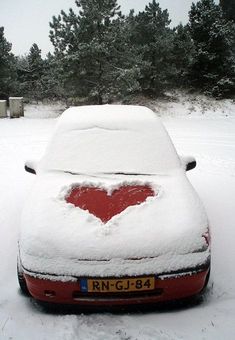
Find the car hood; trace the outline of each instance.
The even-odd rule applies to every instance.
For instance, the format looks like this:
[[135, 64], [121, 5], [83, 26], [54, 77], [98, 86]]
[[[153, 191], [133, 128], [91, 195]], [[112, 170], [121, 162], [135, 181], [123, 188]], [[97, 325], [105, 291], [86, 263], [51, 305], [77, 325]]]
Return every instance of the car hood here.
[[[136, 259], [151, 258], [166, 255], [181, 255], [205, 250], [206, 246], [205, 238], [201, 236], [207, 231], [208, 224], [206, 215], [200, 200], [189, 182], [183, 170], [178, 170], [167, 175], [136, 176], [114, 175], [92, 175], [88, 176], [54, 172], [40, 174], [35, 181], [33, 189], [26, 202], [22, 217], [20, 243], [22, 257], [27, 256], [44, 259], [57, 259], [95, 261], [105, 261], [113, 259]], [[99, 187], [108, 190], [121, 186], [134, 184], [151, 186], [155, 192], [157, 196], [147, 198], [145, 202], [138, 205], [130, 206], [105, 223], [87, 211], [66, 202], [65, 196], [74, 185]]]

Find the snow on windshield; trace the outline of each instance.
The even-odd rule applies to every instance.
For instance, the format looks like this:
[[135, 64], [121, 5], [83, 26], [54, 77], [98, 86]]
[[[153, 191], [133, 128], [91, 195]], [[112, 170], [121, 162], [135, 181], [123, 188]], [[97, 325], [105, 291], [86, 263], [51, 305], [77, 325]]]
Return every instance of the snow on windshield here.
[[178, 157], [166, 131], [158, 119], [152, 111], [146, 108], [134, 106], [115, 106], [106, 105], [104, 106], [92, 106], [68, 109], [62, 116], [57, 126], [57, 130], [48, 147], [45, 155], [40, 164], [40, 168], [44, 170], [53, 170], [68, 171], [76, 173], [115, 173], [148, 174], [165, 173], [180, 166]]

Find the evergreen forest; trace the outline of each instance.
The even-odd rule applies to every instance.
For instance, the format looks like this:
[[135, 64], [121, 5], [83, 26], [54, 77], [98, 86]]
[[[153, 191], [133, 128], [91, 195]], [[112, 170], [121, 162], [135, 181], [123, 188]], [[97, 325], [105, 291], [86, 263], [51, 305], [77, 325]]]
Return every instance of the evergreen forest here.
[[64, 100], [79, 104], [87, 103], [96, 104], [110, 103], [118, 100], [127, 101], [139, 94], [155, 98], [164, 94], [165, 91], [173, 89], [186, 89], [190, 91], [195, 91], [218, 98], [234, 98], [235, 92], [235, 0], [221, 0], [219, 4], [212, 0], [201, 0], [196, 3], [192, 3], [188, 18], [188, 22], [185, 26], [181, 23], [176, 27], [172, 27], [168, 9], [162, 9], [157, 1], [153, 0], [147, 4], [144, 11], [137, 13], [132, 9], [127, 16], [123, 14], [117, 0], [76, 0], [74, 8], [66, 12], [62, 11], [51, 18], [48, 29], [48, 33], [54, 50], [43, 59], [40, 48], [35, 41], [25, 56], [16, 56], [11, 52], [12, 46], [5, 36], [4, 27], [0, 27], [0, 99], [5, 99], [11, 96], [23, 96], [29, 100]]

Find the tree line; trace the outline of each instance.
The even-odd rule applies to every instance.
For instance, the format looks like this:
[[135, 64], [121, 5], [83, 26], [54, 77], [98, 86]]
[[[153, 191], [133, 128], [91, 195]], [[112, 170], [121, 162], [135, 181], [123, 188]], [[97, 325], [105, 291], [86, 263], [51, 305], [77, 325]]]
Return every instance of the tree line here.
[[31, 99], [71, 99], [76, 102], [103, 103], [127, 99], [140, 93], [149, 96], [159, 96], [169, 89], [184, 88], [194, 91], [199, 91], [218, 98], [235, 96], [235, 0], [221, 0], [218, 5], [212, 0], [201, 0], [192, 4], [189, 14], [189, 19], [186, 25], [180, 24], [174, 28], [170, 27], [171, 22], [167, 8], [163, 10], [155, 0], [146, 5], [145, 10], [136, 14], [132, 9], [128, 15], [123, 15], [116, 0], [75, 0], [76, 10], [70, 9], [68, 13], [63, 11], [57, 16], [53, 16], [50, 25], [49, 37], [54, 47], [54, 52], [49, 54], [43, 59], [41, 55], [41, 51], [36, 43], [32, 45], [28, 54], [24, 56], [14, 56], [11, 50], [11, 45], [4, 36], [4, 28], [0, 26], [0, 98], [4, 98], [10, 95], [19, 95]]

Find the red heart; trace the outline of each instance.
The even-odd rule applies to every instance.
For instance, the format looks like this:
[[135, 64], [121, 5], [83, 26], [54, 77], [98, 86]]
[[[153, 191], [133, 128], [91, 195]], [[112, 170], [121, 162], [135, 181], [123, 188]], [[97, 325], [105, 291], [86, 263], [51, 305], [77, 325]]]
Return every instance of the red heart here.
[[156, 195], [152, 188], [146, 185], [126, 185], [114, 190], [111, 195], [108, 195], [107, 191], [101, 188], [96, 187], [82, 186], [78, 186], [74, 187], [66, 198], [66, 202], [74, 204], [77, 208], [78, 207], [84, 210], [88, 210], [92, 214], [99, 218], [104, 224], [108, 221], [114, 216], [120, 213], [125, 210], [128, 206], [138, 205], [144, 202], [148, 197]]

